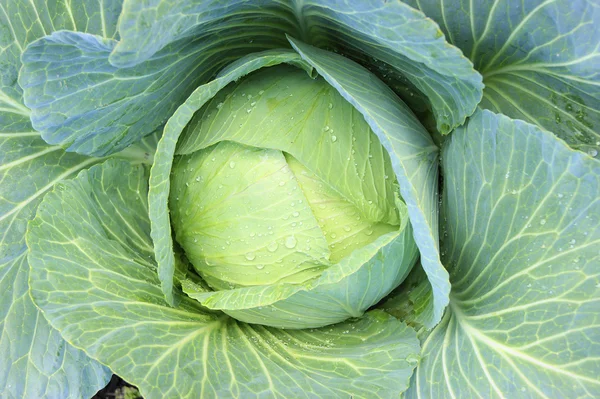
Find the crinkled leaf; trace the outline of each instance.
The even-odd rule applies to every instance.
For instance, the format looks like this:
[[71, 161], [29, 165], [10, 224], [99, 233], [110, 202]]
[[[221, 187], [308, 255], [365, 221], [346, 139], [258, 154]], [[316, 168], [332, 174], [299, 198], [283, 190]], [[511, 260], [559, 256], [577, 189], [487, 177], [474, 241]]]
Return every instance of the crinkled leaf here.
[[443, 200], [443, 216], [448, 236], [443, 241], [444, 262], [449, 269], [452, 286], [450, 306], [441, 322], [423, 343], [423, 358], [412, 383], [408, 397], [437, 398], [502, 398], [506, 397], [533, 398], [590, 398], [600, 396], [600, 318], [598, 310], [600, 297], [600, 162], [568, 147], [549, 133], [530, 124], [480, 110], [464, 128], [458, 129], [446, 143], [443, 153], [445, 184]]
[[498, 0], [473, 1], [463, 0], [426, 1], [408, 0], [407, 3], [417, 6], [428, 16], [438, 22], [450, 42], [462, 49], [484, 76], [485, 89], [481, 106], [490, 110], [533, 123], [553, 132], [573, 147], [597, 156], [600, 146], [600, 75], [597, 70], [600, 60], [600, 9], [597, 0], [528, 0], [524, 1]]
[[428, 276], [432, 289], [433, 300], [418, 318], [421, 323], [431, 328], [438, 323], [447, 304], [450, 287], [447, 273], [440, 261], [438, 247], [438, 218], [437, 207], [438, 152], [429, 135], [407, 107], [387, 86], [368, 71], [355, 63], [338, 55], [318, 49], [295, 40], [289, 39], [305, 60], [313, 66], [325, 80], [338, 90], [342, 96], [361, 112], [389, 154], [393, 168], [398, 180], [402, 196], [407, 205], [416, 243], [420, 251], [422, 264]]
[[408, 379], [418, 359], [419, 344], [414, 331], [394, 318], [379, 311], [370, 312], [361, 318], [322, 329], [293, 331], [272, 329], [240, 323], [222, 314], [206, 311], [195, 301], [179, 294], [179, 308], [172, 308], [165, 301], [154, 260], [148, 251], [151, 247], [150, 222], [147, 217], [147, 175], [142, 167], [133, 167], [128, 163], [112, 160], [80, 173], [76, 179], [62, 183], [57, 189], [46, 196], [29, 228], [28, 237], [32, 267], [32, 295], [49, 320], [65, 337], [123, 377], [138, 386], [145, 398], [216, 397], [278, 397], [385, 398], [397, 395], [407, 387]]

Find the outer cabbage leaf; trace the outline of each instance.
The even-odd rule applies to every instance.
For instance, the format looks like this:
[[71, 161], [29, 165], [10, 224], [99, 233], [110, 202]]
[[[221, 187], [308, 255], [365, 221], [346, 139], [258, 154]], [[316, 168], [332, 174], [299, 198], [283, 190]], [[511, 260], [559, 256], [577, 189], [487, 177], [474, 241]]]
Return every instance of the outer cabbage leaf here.
[[80, 173], [76, 179], [62, 183], [45, 197], [28, 232], [32, 270], [32, 296], [50, 321], [65, 337], [123, 377], [138, 386], [145, 398], [216, 397], [326, 397], [385, 398], [397, 395], [407, 387], [409, 377], [418, 360], [419, 345], [414, 330], [381, 311], [373, 311], [358, 319], [321, 329], [293, 331], [272, 329], [240, 323], [218, 312], [207, 311], [194, 300], [177, 292], [179, 306], [173, 309], [165, 301], [156, 272], [157, 266], [153, 258], [147, 203], [147, 175], [144, 169], [122, 161], [110, 160]]
[[66, 153], [56, 146], [48, 146], [31, 126], [29, 119], [30, 111], [23, 105], [21, 89], [17, 83], [18, 72], [21, 66], [20, 55], [28, 44], [54, 30], [63, 29], [75, 29], [109, 37], [116, 36], [116, 22], [120, 9], [120, 1], [55, 2], [50, 8], [45, 2], [30, 2], [3, 0], [0, 4], [0, 392], [1, 398], [75, 398], [88, 397], [104, 386], [110, 377], [109, 370], [87, 357], [84, 353], [65, 342], [58, 332], [51, 327], [30, 299], [28, 288], [29, 268], [26, 255], [25, 232], [27, 223], [35, 214], [39, 202], [56, 181], [72, 176], [81, 169], [93, 164], [96, 160]]
[[27, 117], [16, 113], [0, 112], [0, 235], [0, 354], [0, 396], [8, 398], [46, 397], [51, 398], [78, 398], [92, 395], [107, 383], [110, 376], [110, 371], [65, 342], [57, 331], [50, 327], [42, 314], [31, 301], [28, 288], [29, 269], [25, 239], [25, 232], [28, 221], [35, 215], [36, 209], [43, 196], [56, 181], [72, 176], [78, 171], [98, 161], [97, 160], [65, 153], [61, 148], [48, 146], [31, 127]]
[[442, 246], [443, 259], [449, 270], [452, 286], [450, 305], [442, 321], [423, 342], [423, 358], [413, 379], [408, 397], [438, 398], [505, 397], [534, 398], [591, 398], [600, 396], [600, 317], [598, 311], [600, 294], [600, 162], [568, 147], [550, 133], [529, 124], [485, 111], [478, 111], [466, 126], [453, 133], [443, 149], [443, 169], [445, 176], [443, 215], [447, 235]]
[[312, 1], [296, 0], [285, 2], [263, 0], [257, 1], [236, 0], [225, 3], [215, 0], [192, 3], [163, 0], [142, 5], [135, 1], [125, 1], [123, 13], [120, 20], [119, 29], [122, 39], [111, 56], [111, 63], [120, 66], [131, 66], [144, 62], [170, 43], [182, 39], [186, 40], [207, 30], [213, 23], [224, 15], [235, 16], [242, 13], [251, 21], [262, 19], [269, 15], [281, 17], [281, 23], [289, 24], [286, 33], [322, 48], [335, 48], [361, 58], [366, 54], [390, 69], [388, 75], [398, 75], [398, 80], [408, 79], [411, 86], [427, 95], [436, 116], [438, 129], [445, 134], [462, 123], [474, 110], [481, 97], [481, 76], [472, 68], [472, 64], [454, 47], [448, 45], [437, 25], [418, 11], [398, 1], [382, 2], [378, 0], [360, 1], [329, 0]]
[[[90, 33], [62, 31], [56, 32], [33, 43], [26, 49], [22, 57], [24, 65], [18, 81], [24, 90], [25, 104], [32, 109], [32, 124], [48, 143], [60, 145], [81, 154], [103, 156], [117, 152], [143, 137], [163, 127], [165, 122], [196, 87], [206, 81], [224, 66], [248, 53], [286, 45], [284, 32], [294, 31], [284, 17], [270, 13], [268, 9], [258, 10], [252, 15], [226, 6], [226, 10], [214, 10], [213, 19], [202, 26], [204, 30], [187, 39], [166, 43], [162, 49], [134, 67], [117, 67], [108, 60], [113, 50], [120, 42]], [[144, 39], [161, 42], [161, 36], [153, 35]]]
[[90, 33], [113, 39], [118, 36], [116, 23], [121, 10], [122, 0], [94, 0], [75, 2], [61, 0], [54, 2], [50, 8], [46, 2], [41, 1], [1, 0], [0, 5], [0, 62], [1, 67], [0, 78], [1, 93], [0, 98], [5, 103], [9, 103], [15, 108], [25, 109], [22, 105], [22, 91], [17, 82], [18, 75], [21, 65], [20, 56], [29, 44], [42, 37], [55, 31], [64, 30], [70, 30]]
[[[38, 204], [56, 182], [72, 177], [79, 171], [99, 162], [99, 158], [92, 158], [66, 153], [60, 147], [47, 145], [32, 128], [26, 116], [4, 111], [0, 113], [0, 233], [0, 353], [0, 396], [11, 398], [31, 397], [68, 398], [78, 398], [92, 395], [107, 383], [111, 372], [65, 342], [57, 331], [52, 329], [30, 299], [28, 288], [29, 271], [25, 233], [28, 221], [34, 217]], [[117, 155], [136, 163], [149, 163], [156, 144], [156, 136], [151, 136]]]
[[448, 302], [450, 287], [447, 273], [440, 261], [438, 246], [438, 191], [437, 187], [438, 171], [438, 159], [437, 148], [426, 131], [409, 109], [387, 86], [368, 71], [357, 64], [336, 54], [321, 50], [291, 39], [293, 45], [307, 62], [314, 67], [325, 80], [339, 91], [341, 95], [361, 113], [390, 155], [391, 163], [400, 185], [400, 191], [407, 206], [415, 241], [420, 251], [421, 261], [432, 288], [426, 295], [432, 295], [433, 299], [417, 318], [418, 322], [432, 328], [438, 323]]
[[600, 75], [598, 71], [600, 56], [598, 41], [600, 34], [600, 8], [597, 0], [528, 0], [524, 1], [502, 0], [487, 0], [483, 1], [455, 0], [434, 1], [408, 0], [409, 4], [417, 6], [427, 15], [439, 23], [449, 41], [460, 48], [473, 62], [484, 77], [485, 88], [481, 107], [535, 124], [555, 133], [572, 147], [585, 151], [595, 157], [600, 150]]

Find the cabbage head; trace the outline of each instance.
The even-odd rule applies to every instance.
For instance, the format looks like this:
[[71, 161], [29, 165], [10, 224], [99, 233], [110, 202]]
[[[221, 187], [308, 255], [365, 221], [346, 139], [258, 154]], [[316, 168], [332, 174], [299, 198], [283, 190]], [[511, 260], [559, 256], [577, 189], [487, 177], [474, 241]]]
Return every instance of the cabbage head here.
[[[399, 196], [399, 188], [388, 154], [361, 114], [322, 78], [309, 76], [306, 72], [293, 66], [277, 66], [258, 71], [219, 92], [188, 124], [172, 169], [169, 207], [176, 238], [194, 269], [214, 291], [195, 294], [193, 284], [184, 283], [183, 288], [208, 308], [222, 310], [238, 320], [284, 328], [320, 327], [360, 316], [402, 282], [416, 261], [417, 249], [412, 237], [406, 206]], [[231, 297], [254, 296], [254, 301], [232, 303]], [[346, 292], [361, 292], [360, 296], [350, 296]]]
[[55, 2], [0, 0], [0, 398], [87, 398], [108, 384], [113, 373], [138, 388], [143, 398], [600, 398], [600, 80], [599, 76], [600, 6], [596, 0], [426, 0], [227, 0], [79, 0]]

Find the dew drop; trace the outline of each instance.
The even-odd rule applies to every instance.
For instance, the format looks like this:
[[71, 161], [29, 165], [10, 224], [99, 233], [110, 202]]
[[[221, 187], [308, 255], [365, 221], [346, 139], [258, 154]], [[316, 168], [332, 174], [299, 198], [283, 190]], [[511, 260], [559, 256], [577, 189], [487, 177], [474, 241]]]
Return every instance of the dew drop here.
[[415, 364], [419, 362], [419, 356], [416, 354], [410, 354], [406, 357], [406, 361], [411, 364]]
[[371, 236], [373, 234], [373, 230], [370, 229], [365, 232], [365, 233], [367, 236]]
[[267, 248], [269, 252], [273, 252], [277, 251], [278, 247], [278, 243], [276, 241], [272, 241], [274, 242], [269, 243], [267, 247]]
[[546, 224], [546, 220], [545, 219], [541, 219], [543, 220], [540, 220], [540, 225], [545, 225]]
[[296, 211], [291, 214], [295, 217], [298, 217], [299, 216], [299, 212]]
[[229, 163], [229, 167], [232, 169], [235, 168], [236, 164], [234, 161], [232, 161]]
[[246, 252], [245, 258], [250, 261], [254, 260], [256, 258], [256, 254], [253, 252], [248, 252], [247, 254]]
[[344, 229], [344, 231], [349, 232], [351, 229], [351, 227], [347, 226], [345, 226]]
[[297, 246], [297, 241], [295, 237], [293, 235], [288, 237], [287, 237], [285, 241], [285, 247], [289, 249], [295, 248], [296, 244]]
[[338, 236], [334, 233], [331, 233], [330, 235], [332, 239], [334, 239]]
[[331, 141], [334, 142], [338, 141], [337, 140], [337, 136], [333, 135], [331, 137]]
[[329, 103], [328, 106], [329, 109], [332, 109], [333, 108], [333, 104], [331, 103]]
[[592, 157], [596, 157], [598, 155], [598, 151], [595, 149], [590, 149], [589, 151], [588, 149], [588, 154]]
[[259, 265], [256, 265], [256, 267], [259, 271], [260, 270], [264, 269], [265, 265], [261, 264], [257, 264]]

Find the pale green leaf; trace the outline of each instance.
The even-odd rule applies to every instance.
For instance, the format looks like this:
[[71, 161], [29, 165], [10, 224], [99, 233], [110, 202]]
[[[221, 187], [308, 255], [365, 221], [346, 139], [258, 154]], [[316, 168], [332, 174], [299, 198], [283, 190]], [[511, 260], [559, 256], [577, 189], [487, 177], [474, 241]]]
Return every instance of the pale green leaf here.
[[325, 80], [339, 91], [341, 95], [359, 111], [373, 130], [389, 154], [393, 168], [399, 183], [402, 196], [407, 205], [416, 243], [420, 250], [421, 262], [428, 276], [432, 289], [433, 300], [419, 317], [419, 321], [431, 328], [438, 323], [447, 304], [450, 287], [447, 273], [440, 261], [438, 247], [438, 215], [437, 211], [438, 199], [437, 183], [438, 175], [438, 150], [429, 135], [407, 107], [390, 89], [367, 70], [341, 56], [318, 49], [295, 40], [289, 39], [305, 60], [313, 66]]
[[[186, 127], [177, 146], [177, 153], [188, 154], [224, 140], [234, 141], [248, 146], [275, 149], [291, 155], [343, 199], [358, 209], [363, 220], [388, 223], [394, 225], [399, 224], [395, 203], [397, 188], [388, 155], [362, 115], [321, 77], [312, 77], [300, 69], [289, 66], [279, 66], [274, 68], [257, 71], [250, 77], [219, 91], [195, 116]], [[325, 204], [324, 212], [333, 213], [338, 211]]]
[[434, 1], [408, 0], [409, 4], [417, 6], [429, 17], [437, 21], [449, 41], [460, 48], [471, 60], [484, 77], [485, 88], [481, 106], [492, 111], [530, 122], [551, 131], [571, 145], [596, 157], [600, 148], [600, 76], [598, 72], [600, 61], [600, 7], [597, 0], [528, 0], [524, 1], [502, 0], [438, 0]]
[[195, 268], [215, 290], [224, 290], [239, 286], [265, 285], [280, 282], [292, 282], [301, 283], [320, 274], [327, 265], [330, 254], [327, 241], [308, 202], [282, 153], [276, 150], [251, 147], [225, 141], [206, 149], [178, 158], [174, 163], [171, 178], [170, 212], [176, 239]]
[[247, 56], [230, 65], [213, 81], [197, 88], [190, 96], [177, 110], [166, 124], [163, 136], [158, 146], [150, 178], [149, 203], [149, 211], [152, 227], [152, 238], [155, 248], [160, 280], [168, 303], [174, 304], [173, 289], [173, 278], [175, 262], [173, 248], [170, 219], [168, 208], [168, 201], [170, 190], [170, 174], [174, 158], [177, 142], [183, 130], [198, 110], [228, 84], [251, 72], [267, 67], [283, 63], [302, 64], [303, 62], [297, 53], [287, 50], [274, 50]]
[[176, 292], [179, 306], [173, 309], [165, 302], [154, 259], [145, 252], [151, 245], [147, 205], [147, 177], [143, 167], [133, 167], [128, 163], [111, 160], [79, 174], [76, 179], [62, 183], [43, 200], [35, 220], [30, 224], [28, 236], [32, 266], [32, 296], [52, 324], [70, 341], [138, 387], [145, 398], [212, 398], [216, 397], [331, 398], [390, 398], [406, 389], [409, 377], [418, 360], [419, 345], [414, 330], [381, 311], [370, 312], [359, 319], [316, 330], [280, 330], [240, 323], [220, 313], [207, 311], [195, 301]]
[[402, 216], [405, 222], [399, 230], [383, 235], [355, 250], [336, 264], [329, 267], [319, 277], [301, 284], [280, 283], [269, 285], [248, 287], [210, 292], [189, 284], [183, 286], [184, 291], [208, 308], [221, 310], [239, 320], [276, 327], [297, 329], [322, 326], [339, 322], [352, 317], [359, 317], [368, 309], [378, 302], [403, 281], [414, 264], [417, 254], [416, 247], [411, 235], [412, 231], [407, 223], [406, 209], [403, 209]]
[[450, 305], [442, 321], [423, 343], [423, 358], [412, 383], [408, 398], [594, 398], [600, 395], [600, 259], [600, 162], [568, 147], [550, 133], [530, 124], [486, 111], [478, 111], [465, 128], [458, 129], [446, 143], [443, 153], [443, 170], [445, 174], [443, 213], [447, 236], [443, 241], [444, 262], [449, 269], [452, 286]]

